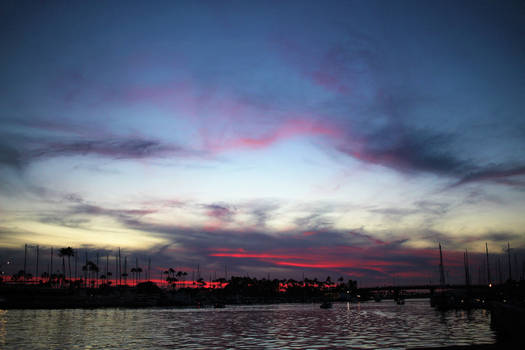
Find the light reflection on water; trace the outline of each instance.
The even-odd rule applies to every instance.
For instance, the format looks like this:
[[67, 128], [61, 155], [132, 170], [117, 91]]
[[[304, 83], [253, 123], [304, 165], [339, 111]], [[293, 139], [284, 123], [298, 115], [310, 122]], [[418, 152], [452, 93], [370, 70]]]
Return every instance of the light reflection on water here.
[[44, 310], [0, 310], [0, 347], [7, 349], [140, 349], [202, 348], [211, 349], [238, 348], [306, 349], [333, 348], [402, 348], [420, 346], [433, 346], [495, 343], [495, 336], [489, 327], [490, 315], [484, 309], [470, 312], [456, 311], [441, 313], [430, 308], [428, 300], [407, 300], [406, 305], [397, 305], [391, 301], [362, 303], [358, 304], [336, 303], [332, 309], [320, 309], [318, 304], [290, 304], [246, 306], [233, 306], [222, 309], [170, 309], [152, 308], [148, 309]]

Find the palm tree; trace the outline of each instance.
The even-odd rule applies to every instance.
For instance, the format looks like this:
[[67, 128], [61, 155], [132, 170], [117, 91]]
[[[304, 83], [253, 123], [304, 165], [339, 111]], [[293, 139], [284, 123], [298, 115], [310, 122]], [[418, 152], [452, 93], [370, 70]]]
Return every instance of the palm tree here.
[[84, 277], [84, 286], [87, 287], [88, 273], [88, 265], [86, 264], [87, 265], [83, 265], [81, 269], [82, 269]]
[[189, 274], [187, 272], [183, 272], [182, 275], [184, 283], [183, 285], [185, 286], [185, 282], [186, 276]]
[[[140, 282], [141, 274], [143, 271], [141, 267], [136, 267], [136, 272], [138, 276], [138, 282]], [[137, 285], [137, 282], [136, 283]]]
[[166, 280], [169, 284], [169, 279], [170, 279], [169, 275], [169, 271], [168, 270], [164, 270], [166, 271], [163, 271], [163, 274], [167, 275]]
[[96, 277], [99, 270], [98, 266], [93, 262], [91, 261], [89, 261], [85, 264], [87, 265], [82, 266], [82, 271], [85, 273], [87, 273], [86, 282], [86, 286], [93, 285], [97, 282], [95, 281], [90, 281], [88, 280], [92, 279], [92, 272]]
[[66, 248], [67, 252], [68, 262], [69, 277], [70, 281], [72, 279], [71, 264], [71, 257], [75, 256], [75, 252], [73, 248], [69, 247]]
[[93, 268], [94, 274], [96, 278], [96, 285], [97, 287], [99, 283], [98, 278], [99, 268], [96, 264]]
[[63, 273], [65, 276], [65, 262], [64, 258], [67, 256], [68, 260], [68, 264], [69, 280], [71, 280], [71, 275], [72, 277], [71, 270], [71, 264], [70, 260], [72, 256], [75, 256], [75, 252], [73, 248], [69, 247], [65, 248], [60, 248], [58, 253], [59, 257], [62, 257]]
[[124, 278], [124, 284], [127, 285], [127, 279], [128, 275], [127, 270], [127, 256], [125, 256], [124, 259], [124, 273], [122, 275]]
[[312, 282], [313, 281], [308, 278], [306, 278], [305, 277], [304, 282], [305, 287], [310, 287]]
[[[178, 271], [176, 274], [177, 279], [180, 280], [183, 275], [183, 271]], [[184, 286], [184, 284], [181, 285]]]
[[[93, 278], [94, 277], [98, 277], [99, 268], [98, 267], [94, 262], [90, 261], [88, 261], [88, 267], [89, 271], [93, 273], [92, 280]], [[93, 285], [99, 282], [96, 279], [95, 281], [91, 281], [92, 286]]]
[[66, 250], [68, 248], [60, 248], [58, 254], [58, 256], [62, 258], [62, 273], [65, 277], [66, 272], [65, 271], [65, 256], [67, 255]]
[[289, 285], [287, 286], [295, 287], [299, 284], [298, 283], [296, 280], [292, 279], [288, 279], [287, 284]]
[[136, 268], [131, 268], [130, 272], [132, 273], [133, 278], [135, 282], [135, 286], [137, 284], [136, 273], [137, 273]]
[[177, 287], [176, 286], [176, 282], [179, 281], [174, 277], [169, 277], [168, 276], [167, 281], [171, 286], [173, 288]]

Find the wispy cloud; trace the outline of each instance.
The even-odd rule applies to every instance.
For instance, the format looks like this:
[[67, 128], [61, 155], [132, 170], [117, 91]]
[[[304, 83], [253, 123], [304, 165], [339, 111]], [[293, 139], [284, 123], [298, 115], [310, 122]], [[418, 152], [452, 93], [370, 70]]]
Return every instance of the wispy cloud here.
[[[457, 186], [473, 182], [491, 182], [506, 185], [523, 187], [524, 181], [518, 178], [525, 172], [522, 164], [503, 164], [498, 167], [473, 161], [470, 152], [460, 146], [462, 137], [460, 133], [425, 125], [426, 116], [420, 115], [425, 108], [433, 112], [440, 103], [446, 103], [398, 80], [406, 73], [409, 81], [409, 73], [402, 70], [394, 72], [386, 70], [390, 63], [383, 42], [353, 29], [341, 40], [329, 43], [320, 43], [314, 46], [285, 36], [276, 39], [274, 47], [291, 69], [298, 71], [306, 80], [334, 94], [333, 98], [326, 101], [322, 108], [324, 112], [330, 111], [327, 120], [340, 133], [329, 140], [334, 150], [365, 163], [380, 166], [410, 175], [432, 174], [444, 176]], [[415, 126], [414, 119], [422, 122]]]
[[227, 206], [223, 204], [224, 205], [214, 204], [208, 204], [203, 207], [207, 210], [207, 214], [212, 217], [217, 218], [221, 218], [230, 217], [234, 214], [235, 210], [235, 208], [230, 208]]
[[463, 172], [471, 166], [467, 163], [446, 152], [447, 138], [442, 135], [432, 135], [422, 131], [399, 130], [399, 126], [394, 128], [384, 128], [371, 135], [361, 136], [361, 141], [356, 147], [355, 142], [343, 144], [338, 147], [340, 151], [351, 156], [367, 163], [385, 166], [403, 172], [427, 172], [448, 175], [455, 175]]
[[452, 186], [458, 186], [475, 182], [490, 182], [514, 186], [518, 186], [522, 187], [525, 186], [525, 166], [508, 167], [504, 166], [491, 166], [484, 169], [479, 169], [479, 170], [468, 174], [464, 176]]
[[18, 169], [20, 169], [24, 166], [23, 156], [20, 151], [8, 144], [0, 142], [0, 164]]
[[8, 133], [0, 144], [0, 163], [20, 170], [32, 162], [57, 157], [90, 156], [118, 160], [137, 160], [156, 159], [172, 157], [177, 158], [199, 157], [204, 156], [202, 152], [192, 150], [154, 138], [135, 135], [124, 136], [110, 135], [97, 136], [83, 135], [74, 135], [70, 133], [65, 136], [48, 135], [40, 137], [29, 136], [25, 135], [17, 136]]
[[165, 157], [170, 155], [185, 154], [189, 154], [183, 148], [163, 143], [157, 140], [148, 139], [120, 138], [115, 139], [85, 140], [66, 142], [51, 142], [38, 149], [34, 150], [29, 153], [29, 158], [41, 158], [63, 156], [88, 155], [93, 155], [117, 159], [137, 159]]

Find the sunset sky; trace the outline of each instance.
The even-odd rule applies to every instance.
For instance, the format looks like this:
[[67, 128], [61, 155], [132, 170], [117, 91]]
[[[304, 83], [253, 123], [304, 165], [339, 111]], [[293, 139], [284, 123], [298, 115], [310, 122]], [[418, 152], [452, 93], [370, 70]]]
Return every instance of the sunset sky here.
[[155, 268], [195, 269], [222, 276], [226, 265], [231, 274], [264, 277], [345, 277], [367, 284], [438, 280], [438, 241], [444, 246], [450, 277], [461, 281], [463, 251], [483, 252], [487, 241], [492, 253], [500, 253], [508, 241], [522, 260], [521, 248], [525, 248], [525, 11], [524, 2], [500, 1], [120, 1], [1, 1], [0, 12], [0, 265], [11, 259], [10, 274], [21, 267], [24, 244], [39, 245], [44, 255], [52, 247], [89, 248], [88, 254], [113, 252], [120, 247], [127, 256], [145, 261], [149, 256]]

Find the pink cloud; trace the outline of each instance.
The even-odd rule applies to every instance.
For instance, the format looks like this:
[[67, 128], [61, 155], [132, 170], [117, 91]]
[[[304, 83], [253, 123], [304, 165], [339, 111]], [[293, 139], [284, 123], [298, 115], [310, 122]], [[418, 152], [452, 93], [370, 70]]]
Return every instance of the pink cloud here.
[[73, 72], [65, 75], [56, 84], [57, 91], [64, 94], [64, 102], [84, 103], [91, 106], [120, 105], [152, 105], [163, 110], [178, 119], [185, 118], [192, 123], [196, 134], [192, 148], [215, 154], [237, 149], [254, 150], [266, 148], [282, 141], [301, 136], [317, 136], [340, 137], [341, 133], [338, 128], [323, 121], [318, 121], [318, 116], [311, 115], [306, 111], [298, 109], [284, 113], [278, 105], [251, 102], [245, 98], [225, 89], [211, 86], [201, 86], [190, 78], [174, 78], [168, 81], [142, 85], [112, 86], [98, 82], [82, 74]]
[[308, 119], [289, 119], [275, 128], [259, 136], [234, 136], [224, 141], [218, 139], [210, 142], [210, 148], [215, 152], [222, 152], [230, 150], [245, 149], [259, 149], [269, 147], [278, 142], [296, 137], [305, 136], [329, 136], [336, 137], [340, 136], [340, 132], [335, 128], [329, 125], [318, 123]]

